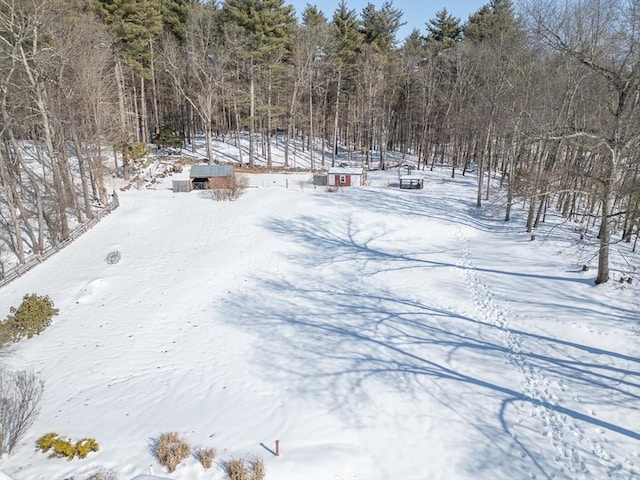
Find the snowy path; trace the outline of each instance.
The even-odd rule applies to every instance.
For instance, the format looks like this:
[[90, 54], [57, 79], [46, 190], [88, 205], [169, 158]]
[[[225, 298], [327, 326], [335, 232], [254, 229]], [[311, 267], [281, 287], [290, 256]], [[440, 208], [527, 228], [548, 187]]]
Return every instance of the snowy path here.
[[[551, 378], [540, 368], [530, 362], [523, 337], [509, 326], [513, 315], [497, 301], [489, 285], [483, 281], [472, 260], [468, 241], [458, 226], [457, 236], [463, 252], [458, 265], [467, 286], [483, 322], [498, 329], [499, 336], [506, 348], [506, 362], [514, 367], [520, 380], [521, 398], [513, 402], [516, 410], [516, 420], [514, 425], [510, 425], [506, 418], [508, 404], [503, 404], [502, 421], [513, 440], [512, 447], [518, 450], [518, 454], [522, 459], [521, 469], [533, 479], [538, 478], [541, 472], [544, 478], [569, 478], [586, 480], [596, 478], [618, 478], [638, 478], [633, 469], [633, 462], [625, 457], [621, 463], [606, 448], [606, 438], [600, 440], [589, 434], [574, 420], [562, 411], [563, 396], [569, 393], [563, 381]], [[555, 467], [552, 471], [546, 471], [538, 462], [539, 455], [532, 452], [531, 446], [544, 439], [553, 446]], [[533, 421], [535, 428], [527, 432], [526, 424], [530, 423], [527, 417]], [[596, 456], [597, 464], [590, 462], [589, 456]], [[604, 434], [604, 430], [599, 429], [600, 434]]]

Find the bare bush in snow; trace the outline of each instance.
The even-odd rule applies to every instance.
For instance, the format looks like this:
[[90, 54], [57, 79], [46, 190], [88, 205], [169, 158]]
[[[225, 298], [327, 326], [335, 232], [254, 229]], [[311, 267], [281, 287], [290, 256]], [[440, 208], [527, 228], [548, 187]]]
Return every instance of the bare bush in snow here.
[[191, 451], [191, 447], [186, 441], [181, 438], [177, 432], [166, 432], [159, 437], [155, 454], [159, 463], [167, 468], [169, 472], [173, 472], [182, 461], [189, 457]]
[[0, 456], [5, 453], [10, 454], [32, 424], [40, 411], [40, 405], [44, 389], [44, 382], [32, 372], [23, 371], [11, 372], [0, 370]]

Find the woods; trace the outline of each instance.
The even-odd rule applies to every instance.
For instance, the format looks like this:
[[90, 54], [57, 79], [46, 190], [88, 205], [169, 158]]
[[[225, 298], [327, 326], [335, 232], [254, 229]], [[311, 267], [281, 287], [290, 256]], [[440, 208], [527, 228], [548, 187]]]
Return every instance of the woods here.
[[329, 18], [313, 5], [298, 13], [283, 0], [227, 0], [223, 2], [198, 2], [186, 0], [0, 0], [0, 70], [1, 118], [0, 171], [2, 244], [24, 262], [29, 252], [37, 253], [68, 238], [73, 225], [84, 222], [109, 201], [104, 185], [105, 155], [113, 155], [127, 176], [127, 153], [134, 144], [157, 141], [161, 136], [174, 135], [189, 149], [196, 135], [203, 135], [209, 148], [215, 135], [231, 139], [249, 134], [250, 148], [241, 163], [270, 165], [273, 142], [285, 142], [285, 167], [295, 167], [295, 140], [310, 152], [312, 169], [334, 166], [339, 145], [362, 157], [366, 167], [386, 169], [386, 151], [415, 155], [422, 170], [438, 162], [450, 166], [452, 177], [473, 171], [477, 177], [477, 208], [490, 197], [496, 179], [505, 191], [504, 219], [509, 222], [514, 202], [525, 202], [529, 211], [525, 227], [532, 233], [551, 208], [586, 231], [593, 230], [600, 241], [597, 283], [607, 282], [609, 249], [613, 240], [637, 241], [640, 220], [639, 83], [640, 0], [492, 0], [463, 22], [443, 9], [405, 39], [395, 39], [403, 16], [391, 1], [356, 12], [344, 0]]

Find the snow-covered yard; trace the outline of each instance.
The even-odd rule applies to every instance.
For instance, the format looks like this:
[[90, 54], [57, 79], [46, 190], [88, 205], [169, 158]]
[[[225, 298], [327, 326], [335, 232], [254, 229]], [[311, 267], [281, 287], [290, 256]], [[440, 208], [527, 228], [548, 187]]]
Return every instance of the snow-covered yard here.
[[[170, 176], [155, 188], [120, 192], [121, 206], [73, 244], [0, 291], [1, 318], [28, 293], [49, 294], [61, 313], [41, 336], [18, 343], [2, 361], [13, 367], [35, 369], [47, 383], [41, 414], [12, 456], [0, 459], [0, 468], [18, 480], [83, 479], [100, 468], [111, 470], [122, 480], [149, 473], [175, 479], [223, 479], [225, 460], [262, 456], [269, 480], [360, 479], [640, 479], [640, 376], [637, 260], [623, 243], [612, 248], [613, 281], [597, 288], [593, 283], [596, 270], [582, 271], [582, 264], [594, 265], [594, 246], [582, 244], [569, 228], [544, 225], [532, 243], [519, 217], [506, 224], [498, 206], [474, 207], [475, 180], [467, 177], [449, 178], [449, 169], [425, 173], [425, 189], [409, 191], [388, 188], [398, 171], [369, 172], [369, 186], [331, 192], [309, 184], [310, 174], [248, 175], [252, 187], [236, 202], [214, 202], [207, 192], [172, 193]], [[151, 445], [162, 432], [179, 431], [193, 445], [217, 448], [217, 464], [208, 472], [192, 457], [171, 474], [163, 470], [153, 457]], [[83, 460], [50, 459], [33, 449], [35, 440], [49, 431], [76, 438], [95, 437], [102, 449]], [[118, 264], [107, 264], [106, 257], [115, 250], [122, 255]], [[637, 275], [633, 284], [617, 283], [617, 277]], [[272, 455], [279, 439], [281, 456]]]

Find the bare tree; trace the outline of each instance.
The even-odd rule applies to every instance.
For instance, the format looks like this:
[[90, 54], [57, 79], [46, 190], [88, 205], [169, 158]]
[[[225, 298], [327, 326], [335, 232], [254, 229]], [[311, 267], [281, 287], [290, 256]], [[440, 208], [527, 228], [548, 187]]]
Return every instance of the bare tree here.
[[596, 75], [586, 83], [579, 102], [568, 109], [566, 121], [561, 131], [555, 132], [559, 138], [584, 140], [588, 148], [597, 153], [600, 162], [597, 181], [600, 185], [599, 196], [601, 207], [597, 284], [609, 281], [609, 259], [616, 185], [620, 177], [631, 148], [640, 138], [639, 120], [640, 112], [640, 58], [637, 53], [640, 46], [640, 3], [636, 0], [578, 0], [570, 3], [542, 0], [529, 2], [527, 11], [533, 30], [545, 45]]
[[225, 48], [219, 33], [219, 12], [207, 4], [197, 4], [192, 7], [188, 22], [184, 49], [171, 37], [165, 36], [161, 52], [161, 58], [166, 72], [169, 76], [174, 87], [199, 116], [205, 133], [208, 161], [213, 162], [212, 143], [212, 132], [213, 122], [217, 112], [221, 109], [226, 71], [228, 66], [229, 54]]
[[0, 455], [11, 452], [35, 420], [40, 410], [40, 405], [44, 389], [44, 383], [34, 372], [20, 371], [16, 372], [0, 371]]

